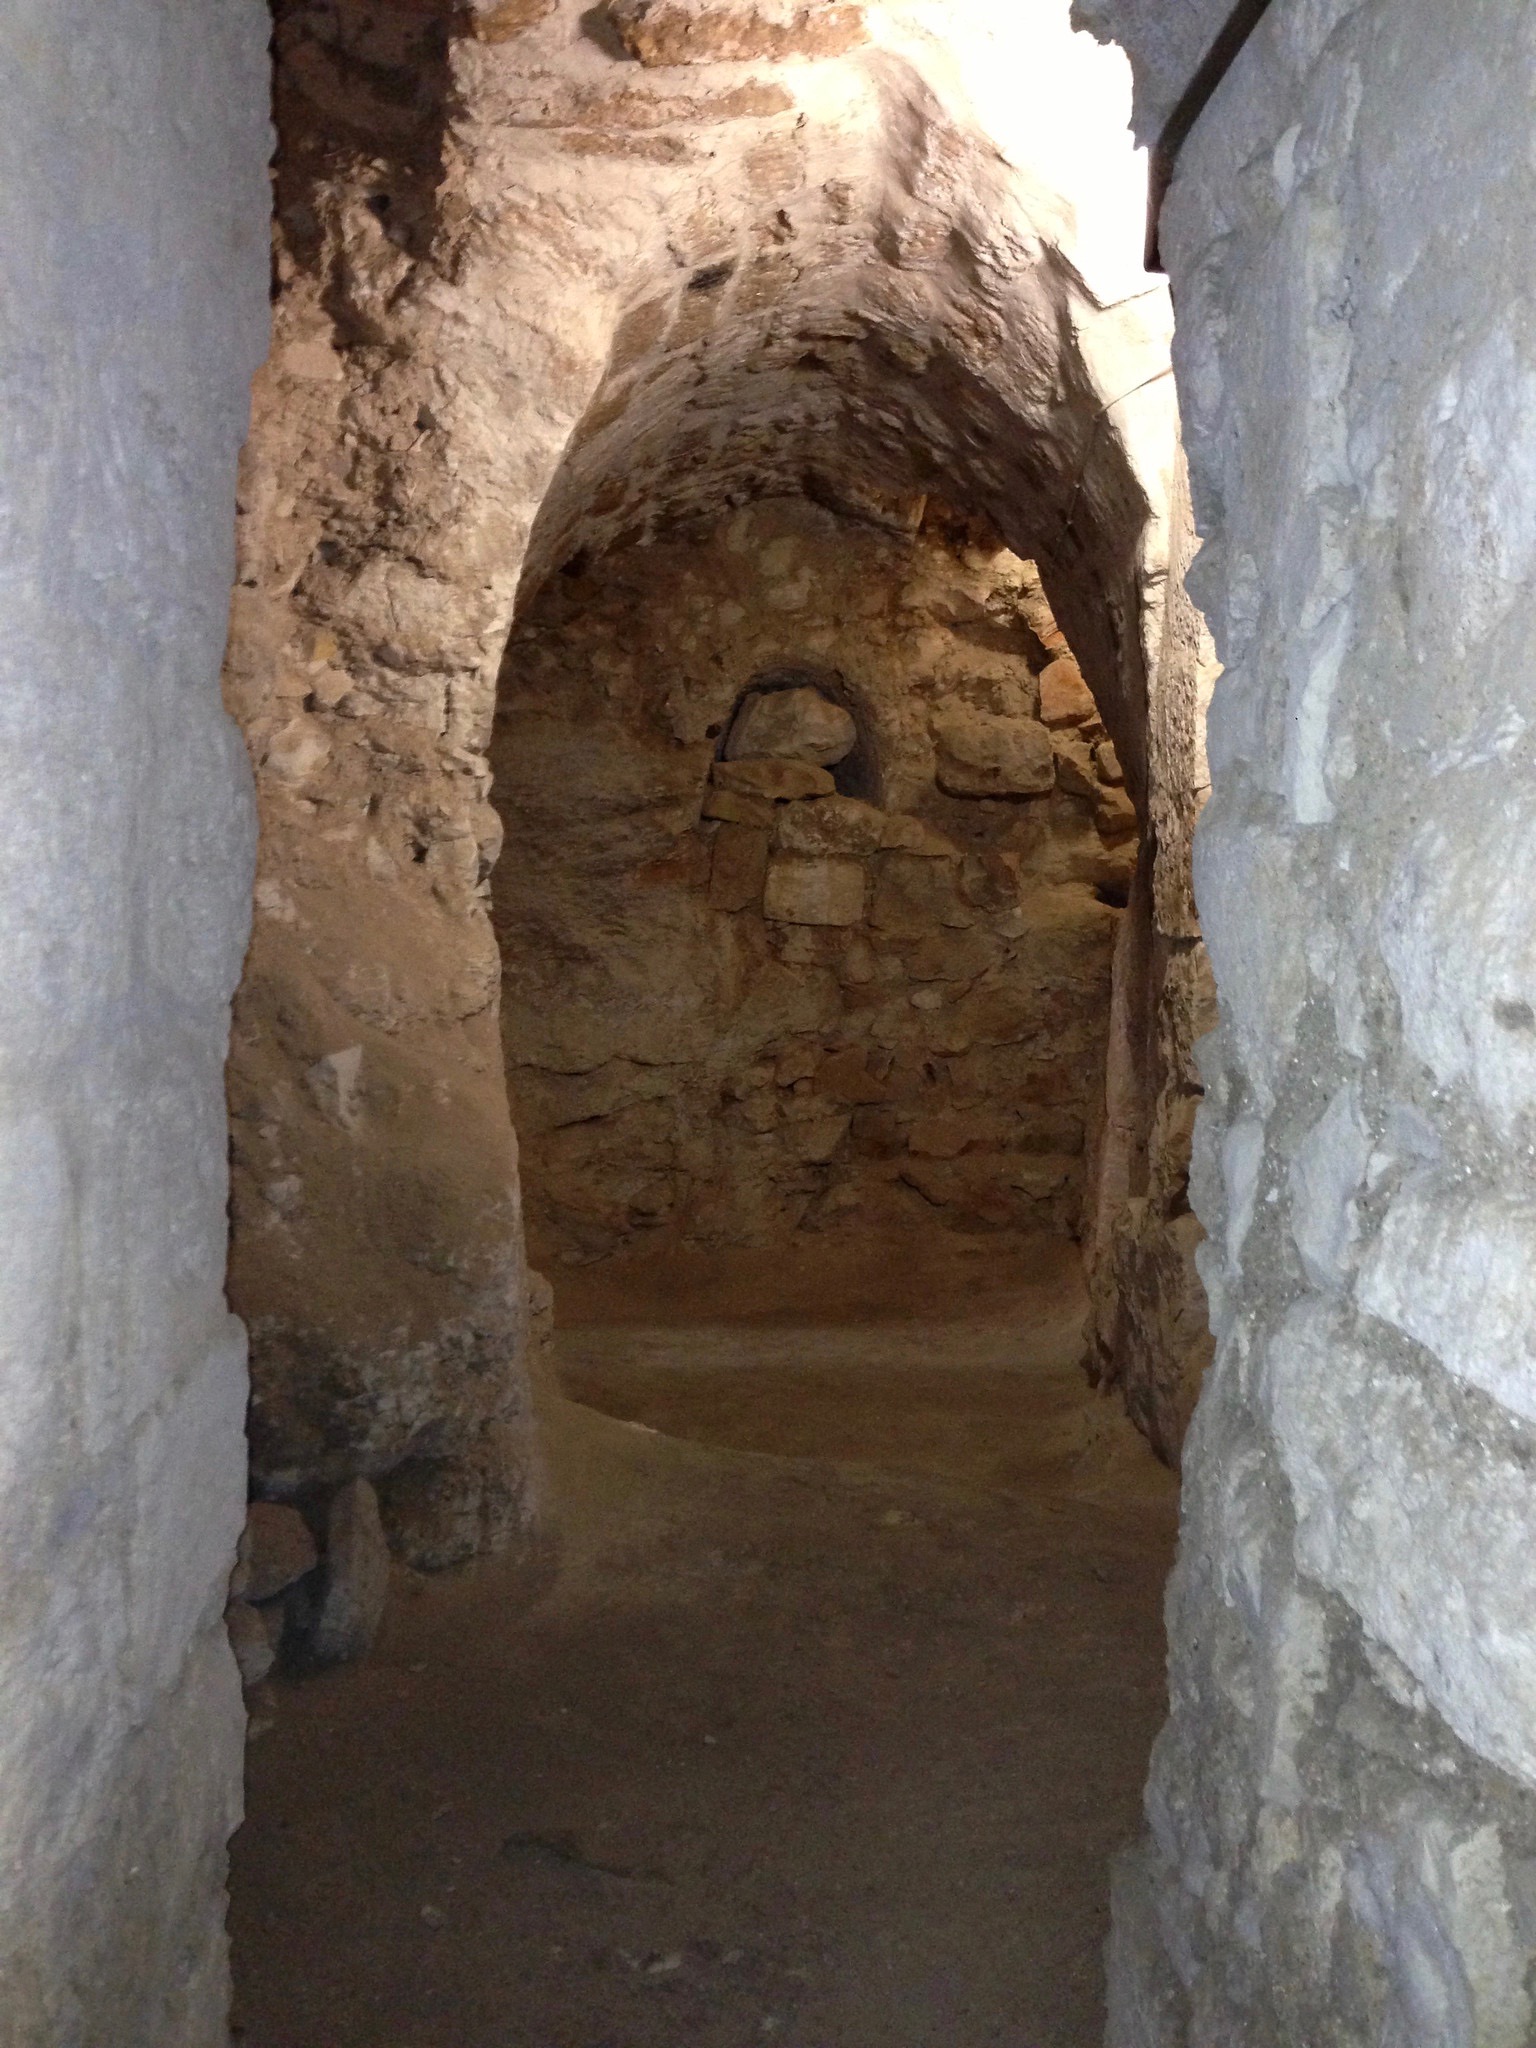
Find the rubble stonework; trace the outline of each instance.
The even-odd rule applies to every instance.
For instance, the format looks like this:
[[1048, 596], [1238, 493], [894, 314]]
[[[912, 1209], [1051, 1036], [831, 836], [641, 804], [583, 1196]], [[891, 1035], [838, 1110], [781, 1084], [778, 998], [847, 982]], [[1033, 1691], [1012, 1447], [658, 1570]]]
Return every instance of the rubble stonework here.
[[[502, 1023], [533, 1255], [544, 1261], [587, 1261], [630, 1249], [774, 1242], [802, 1229], [1079, 1231], [1087, 1139], [1101, 1117], [1115, 931], [1138, 859], [1134, 812], [1105, 814], [1113, 764], [1091, 696], [1055, 741], [1083, 756], [1082, 786], [1057, 786], [1051, 735], [1036, 717], [1046, 650], [1073, 672], [1033, 568], [1004, 549], [959, 551], [929, 530], [899, 535], [797, 498], [776, 498], [553, 578], [525, 610], [507, 650], [492, 763], [507, 839], [493, 885], [504, 967]], [[710, 815], [768, 748], [821, 767], [829, 790]], [[973, 732], [1000, 758], [1028, 755], [1028, 777], [947, 794], [946, 759]]]

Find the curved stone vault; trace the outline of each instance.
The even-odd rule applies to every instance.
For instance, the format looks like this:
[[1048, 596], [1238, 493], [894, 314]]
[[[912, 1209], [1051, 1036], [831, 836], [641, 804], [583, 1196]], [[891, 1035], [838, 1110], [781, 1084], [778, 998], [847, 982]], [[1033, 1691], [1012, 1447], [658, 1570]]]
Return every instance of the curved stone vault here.
[[[1147, 832], [1117, 968], [1112, 1101], [1090, 1231], [1099, 1297], [1098, 1369], [1134, 1380], [1125, 1358], [1157, 1315], [1156, 1293], [1189, 1288], [1181, 1147], [1196, 1090], [1185, 1029], [1158, 1009], [1188, 1016], [1196, 998], [1187, 834], [1201, 796], [1198, 621], [1181, 595], [1187, 549], [1165, 289], [1140, 269], [1136, 172], [1121, 59], [1068, 30], [1062, 9], [680, 4], [603, 9], [515, 0], [462, 17], [404, 0], [283, 0], [278, 9], [276, 340], [259, 388], [241, 501], [241, 567], [227, 685], [257, 765], [262, 843], [256, 931], [237, 1011], [232, 1078], [235, 1296], [253, 1341], [252, 1445], [257, 1485], [277, 1497], [366, 1476], [393, 1489], [396, 1535], [450, 1513], [471, 1545], [502, 1543], [537, 1519], [526, 1444], [523, 1258], [514, 1149], [495, 1031], [499, 960], [486, 913], [500, 831], [486, 766], [498, 671], [519, 596], [536, 592], [554, 568], [644, 541], [690, 515], [806, 490], [854, 511], [927, 494], [957, 508], [1038, 565], [1123, 763]], [[1172, 1454], [1188, 1389], [1135, 1390], [1147, 1426]], [[1153, 1308], [1127, 1315], [1115, 1272], [1135, 1271]]]

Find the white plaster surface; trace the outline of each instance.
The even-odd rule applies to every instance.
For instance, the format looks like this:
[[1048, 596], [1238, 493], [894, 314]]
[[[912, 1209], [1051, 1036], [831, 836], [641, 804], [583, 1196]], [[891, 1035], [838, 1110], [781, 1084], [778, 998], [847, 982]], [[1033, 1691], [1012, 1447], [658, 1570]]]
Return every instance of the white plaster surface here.
[[1527, 1421], [1536, 1423], [1536, 1331], [1531, 1322], [1532, 1255], [1536, 1240], [1536, 1203], [1528, 1197], [1473, 1193], [1458, 1175], [1429, 1171], [1415, 1176], [1391, 1202], [1357, 1289], [1361, 1306], [1418, 1341], [1460, 1380], [1482, 1389]]
[[1469, 1082], [1479, 1108], [1502, 1138], [1515, 1140], [1536, 1107], [1536, 905], [1519, 851], [1536, 834], [1536, 799], [1524, 746], [1516, 742], [1502, 759], [1449, 770], [1434, 778], [1427, 794], [1435, 809], [1401, 854], [1381, 912], [1381, 949], [1398, 996], [1407, 1046], [1444, 1087]]
[[1336, 1092], [1324, 1113], [1292, 1157], [1289, 1173], [1292, 1234], [1308, 1278], [1318, 1289], [1333, 1290], [1343, 1285], [1358, 1227], [1355, 1199], [1364, 1177], [1369, 1157], [1369, 1144], [1360, 1111], [1356, 1087], [1348, 1083]]
[[[1188, 139], [1164, 214], [1162, 241], [1180, 317], [1175, 347], [1202, 551], [1192, 581], [1226, 664], [1211, 710], [1212, 799], [1195, 846], [1197, 897], [1217, 978], [1223, 1024], [1200, 1060], [1208, 1085], [1195, 1187], [1223, 1339], [1185, 1459], [1186, 1530], [1170, 1604], [1172, 1708], [1149, 1790], [1152, 1842], [1125, 1866], [1117, 1909], [1111, 2039], [1118, 2047], [1524, 2044], [1536, 1931], [1521, 1899], [1536, 1836], [1536, 1489], [1536, 1209], [1531, 1196], [1536, 1080], [1536, 860], [1529, 733], [1536, 710], [1536, 443], [1531, 388], [1533, 17], [1518, 0], [1276, 0]], [[1153, 134], [1227, 8], [1080, 0], [1078, 14], [1127, 44], [1138, 79], [1138, 133]], [[1295, 1661], [1292, 1601], [1302, 1598], [1322, 1629], [1324, 1684]], [[1266, 1730], [1290, 1728], [1283, 1800]], [[1249, 1163], [1261, 1150], [1272, 1185], [1252, 1201]]]
[[217, 693], [233, 560], [233, 470], [266, 329], [266, 16], [252, 0], [15, 0], [0, 19], [0, 798], [0, 1203], [7, 1253], [0, 1285], [0, 1533], [7, 1595], [0, 1609], [0, 2041], [8, 2048], [212, 2048], [224, 2039], [223, 1849], [239, 1805], [241, 1701], [219, 1614], [244, 1500], [244, 1340], [223, 1299], [225, 1164], [222, 1063], [246, 926], [253, 834], [247, 771]]
[[1529, 1620], [1536, 1605], [1536, 1557], [1527, 1526], [1530, 1479], [1518, 1441], [1482, 1431], [1441, 1377], [1382, 1362], [1335, 1312], [1311, 1301], [1298, 1306], [1269, 1343], [1263, 1374], [1265, 1399], [1297, 1510], [1297, 1557], [1307, 1574], [1349, 1600], [1376, 1639], [1388, 1645], [1418, 1680], [1429, 1699], [1469, 1744], [1529, 1784], [1536, 1784], [1536, 1651]]

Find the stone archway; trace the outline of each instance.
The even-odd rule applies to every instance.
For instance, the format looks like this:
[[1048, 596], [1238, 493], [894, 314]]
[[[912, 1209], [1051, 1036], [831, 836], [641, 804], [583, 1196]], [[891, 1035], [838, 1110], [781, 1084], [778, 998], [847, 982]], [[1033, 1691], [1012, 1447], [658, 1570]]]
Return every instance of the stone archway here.
[[[427, 9], [295, 0], [278, 8], [280, 150], [277, 336], [247, 460], [242, 585], [229, 685], [257, 761], [264, 825], [257, 931], [235, 1031], [235, 1297], [253, 1332], [253, 1466], [264, 1493], [301, 1496], [361, 1474], [502, 1540], [538, 1513], [518, 1487], [528, 1463], [515, 1155], [495, 1044], [496, 953], [485, 911], [486, 873], [500, 843], [484, 752], [517, 587], [695, 513], [813, 484], [826, 497], [938, 492], [1037, 562], [1114, 741], [1147, 835], [1118, 975], [1116, 1098], [1095, 1172], [1100, 1370], [1126, 1370], [1117, 1244], [1164, 1151], [1176, 1209], [1193, 1069], [1165, 1008], [1188, 1015], [1188, 948], [1187, 829], [1200, 800], [1196, 642], [1178, 585], [1183, 535], [1166, 298], [1137, 269], [1133, 214], [1107, 258], [1053, 184], [1052, 144], [990, 133], [978, 104], [1000, 31], [977, 6], [942, 46], [899, 6], [850, 13], [837, 49], [780, 43], [745, 9], [723, 57], [706, 35], [660, 69], [652, 30], [625, 17], [601, 35], [576, 8], [485, 10], [458, 33]], [[1084, 47], [1055, 18], [1035, 24], [1039, 62], [1078, 82]], [[1160, 1211], [1140, 1232], [1189, 1285], [1189, 1252]], [[1112, 94], [1091, 146], [1131, 165]], [[439, 1541], [419, 1520], [396, 1540], [423, 1556]]]

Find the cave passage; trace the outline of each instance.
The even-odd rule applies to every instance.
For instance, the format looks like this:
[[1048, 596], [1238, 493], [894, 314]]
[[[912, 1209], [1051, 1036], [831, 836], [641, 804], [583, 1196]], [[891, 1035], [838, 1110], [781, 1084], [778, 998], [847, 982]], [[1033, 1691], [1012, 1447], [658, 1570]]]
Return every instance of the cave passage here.
[[255, 1732], [232, 1886], [237, 2020], [262, 2048], [980, 2047], [1086, 2048], [1101, 2035], [1111, 1853], [1132, 1834], [1158, 1705], [1178, 1447], [1209, 1350], [1186, 1190], [1205, 979], [1188, 877], [1212, 658], [1182, 581], [1194, 545], [1170, 368], [1171, 302], [1139, 259], [1143, 198], [1124, 63], [1073, 32], [1064, 6], [852, 7], [837, 29], [805, 5], [498, 5], [439, 22], [403, 0], [283, 0], [277, 11], [277, 337], [246, 459], [229, 699], [255, 761], [261, 828], [255, 930], [234, 1020], [231, 1299], [251, 1330], [251, 1510], [229, 1613]]
[[[244, 2048], [1087, 2048], [1529, 2048], [1536, 2039], [1536, 1207], [1536, 473], [1529, 4], [1079, 0], [17, 0], [0, 9], [3, 691], [0, 1066], [0, 2040], [6, 2048], [229, 2048], [231, 1952]], [[1167, 1585], [1168, 1703], [1135, 1820], [1159, 1684], [1158, 1600], [1180, 1465], [1180, 1555]], [[1152, 195], [1166, 280], [1144, 270], [1146, 158], [1179, 175]]]
[[257, 1745], [236, 1874], [241, 2024], [269, 2048], [523, 2044], [894, 2044], [1097, 2041], [1110, 1855], [1131, 1828], [1162, 1687], [1159, 1591], [1172, 1549], [1174, 1478], [1085, 1373], [1081, 1235], [1090, 1158], [1102, 1135], [1112, 958], [1137, 859], [1136, 821], [1113, 749], [1033, 566], [936, 500], [868, 493], [852, 509], [788, 494], [676, 525], [649, 543], [571, 559], [525, 602], [506, 654], [491, 757], [506, 839], [494, 880], [505, 1046], [541, 1332], [538, 1405], [561, 1541], [531, 1611], [526, 1565], [410, 1583], [369, 1662], [283, 1691], [280, 1738]]

